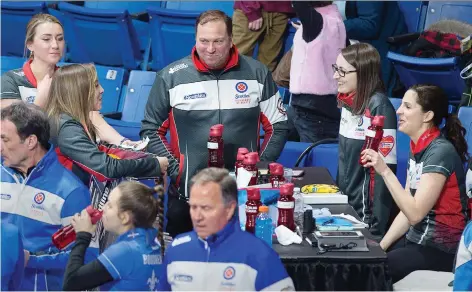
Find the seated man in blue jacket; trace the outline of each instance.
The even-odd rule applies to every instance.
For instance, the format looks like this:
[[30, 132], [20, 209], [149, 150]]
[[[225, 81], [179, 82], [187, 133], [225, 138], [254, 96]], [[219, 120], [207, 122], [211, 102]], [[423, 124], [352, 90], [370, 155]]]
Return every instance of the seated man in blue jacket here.
[[1, 200], [1, 217], [2, 223], [11, 223], [17, 227], [22, 238], [26, 265], [23, 280], [19, 290], [35, 291], [42, 290], [61, 290], [64, 271], [69, 257], [69, 251], [58, 251], [51, 242], [51, 236], [63, 226], [67, 225], [74, 214], [78, 213], [90, 204], [90, 196], [88, 190], [81, 181], [59, 163], [54, 148], [49, 143], [49, 124], [46, 116], [39, 108], [20, 102], [11, 105], [1, 110]]
[[237, 214], [237, 188], [235, 180], [229, 176], [228, 171], [220, 168], [208, 168], [201, 171], [191, 179], [190, 198], [190, 214], [194, 228], [193, 232], [183, 233], [176, 237], [166, 252], [163, 265], [164, 271], [159, 281], [158, 290], [162, 291], [199, 290], [219, 291], [230, 289], [236, 291], [244, 290], [249, 291], [273, 290], [278, 291], [294, 290], [294, 286], [276, 252], [265, 243], [251, 234], [241, 230]]

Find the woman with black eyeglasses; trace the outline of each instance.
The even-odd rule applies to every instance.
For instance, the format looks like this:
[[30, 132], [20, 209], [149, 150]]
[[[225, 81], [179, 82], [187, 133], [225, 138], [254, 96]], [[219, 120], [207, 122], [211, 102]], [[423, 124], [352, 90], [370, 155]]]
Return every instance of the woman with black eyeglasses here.
[[369, 44], [359, 43], [347, 47], [341, 51], [332, 67], [334, 72], [334, 78], [337, 82], [338, 88], [338, 104], [342, 107], [339, 134], [339, 150], [337, 183], [341, 191], [348, 196], [349, 203], [356, 211], [361, 219], [369, 226], [371, 233], [380, 239], [387, 232], [392, 205], [392, 198], [385, 184], [380, 176], [376, 174], [374, 169], [362, 167], [359, 162], [362, 147], [371, 122], [370, 117], [380, 115], [385, 117], [384, 124], [384, 134], [379, 150], [384, 160], [395, 174], [397, 161], [396, 154], [396, 134], [397, 122], [395, 110], [384, 92], [384, 87], [381, 77], [381, 63], [378, 51]]

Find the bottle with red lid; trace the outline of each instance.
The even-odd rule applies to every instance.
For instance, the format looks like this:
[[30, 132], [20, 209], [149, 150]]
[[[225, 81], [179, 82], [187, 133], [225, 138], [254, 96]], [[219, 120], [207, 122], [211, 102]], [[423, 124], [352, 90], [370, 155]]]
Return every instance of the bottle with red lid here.
[[245, 157], [243, 161], [243, 166], [245, 170], [252, 173], [252, 176], [248, 185], [250, 186], [252, 185], [256, 185], [257, 183], [258, 173], [258, 169], [256, 165], [259, 160], [259, 156], [257, 152], [249, 152]]
[[224, 125], [220, 124], [215, 124], [210, 129], [209, 138], [207, 143], [208, 153], [208, 167], [215, 167], [224, 168], [224, 142], [222, 137], [224, 128]]
[[278, 219], [277, 226], [283, 225], [290, 229], [290, 230], [295, 231], [296, 227], [294, 221], [294, 217], [295, 199], [293, 198], [294, 184], [292, 183], [287, 183], [280, 186], [280, 196], [277, 203], [278, 213]]
[[[70, 224], [63, 227], [56, 232], [52, 236], [52, 243], [60, 250], [64, 249], [70, 244], [75, 241], [76, 237], [75, 231], [72, 225]], [[86, 210], [90, 216], [92, 224], [95, 224], [101, 219], [103, 212], [95, 209], [91, 206], [87, 206]]]
[[281, 185], [285, 183], [284, 172], [284, 168], [282, 164], [276, 163], [270, 163], [269, 165], [270, 181], [272, 185], [273, 188], [277, 188], [281, 186]]
[[261, 200], [260, 190], [257, 188], [248, 188], [247, 191], [246, 214], [246, 222], [245, 229], [246, 231], [255, 234], [256, 219], [259, 212], [259, 208], [262, 204], [260, 198]]
[[237, 173], [238, 169], [239, 168], [243, 167], [243, 163], [245, 155], [250, 152], [249, 151], [247, 148], [239, 148], [237, 154], [235, 165], [235, 174], [237, 177]]
[[[375, 116], [371, 117], [371, 124], [368, 128], [365, 134], [365, 141], [363, 146], [361, 150], [361, 152], [365, 150], [366, 149], [371, 149], [377, 152], [379, 148], [381, 141], [382, 140], [384, 131], [383, 130], [385, 117], [383, 116]], [[359, 157], [359, 164], [364, 165], [361, 160], [361, 157]]]

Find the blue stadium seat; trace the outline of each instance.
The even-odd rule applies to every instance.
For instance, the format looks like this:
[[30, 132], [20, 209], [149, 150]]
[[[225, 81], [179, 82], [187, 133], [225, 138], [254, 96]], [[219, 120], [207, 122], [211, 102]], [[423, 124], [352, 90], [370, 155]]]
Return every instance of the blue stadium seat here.
[[[122, 68], [118, 68], [102, 66], [94, 64], [96, 69], [98, 78], [100, 85], [104, 88], [104, 93], [102, 97], [102, 108], [100, 112], [103, 113], [115, 112], [119, 110], [120, 98], [123, 86], [125, 82], [126, 76], [126, 71]], [[67, 63], [61, 62], [56, 65], [60, 66], [69, 65], [73, 63]]]
[[2, 75], [6, 72], [15, 69], [22, 68], [23, 64], [26, 62], [26, 58], [9, 56], [1, 56], [1, 72], [0, 74]]
[[461, 107], [458, 112], [458, 116], [462, 124], [462, 126], [467, 130], [465, 139], [466, 138], [468, 145], [468, 152], [472, 157], [472, 107]]
[[149, 7], [160, 7], [165, 3], [161, 1], [84, 1], [84, 7], [92, 8], [97, 9], [124, 9], [128, 11], [132, 17], [132, 23], [136, 31], [140, 44], [140, 48], [142, 52], [146, 51], [150, 44], [149, 31], [149, 23], [141, 20], [135, 19], [139, 14], [143, 13], [147, 13], [146, 9]]
[[217, 9], [222, 11], [226, 13], [230, 17], [232, 18], [234, 1], [166, 1], [163, 7], [168, 8], [166, 9], [184, 10], [197, 11], [201, 12], [212, 9]]
[[[286, 167], [294, 167], [296, 162], [298, 158], [311, 144], [312, 143], [299, 142], [287, 141], [280, 156], [276, 162], [280, 163]], [[305, 159], [298, 165], [301, 166], [305, 166]]]
[[123, 9], [119, 10], [107, 9], [94, 9], [61, 2], [58, 6], [61, 13], [63, 13], [65, 34], [67, 38], [69, 52], [67, 58], [68, 62], [82, 63], [93, 62], [104, 66], [123, 67], [129, 70], [147, 67], [148, 56], [141, 52], [138, 37], [134, 27], [132, 24], [130, 15], [127, 10]]
[[448, 1], [429, 1], [426, 18], [425, 25], [424, 27], [426, 28], [442, 19], [452, 19], [472, 24], [472, 2], [468, 1], [458, 1], [454, 2]]
[[139, 133], [141, 125], [141, 121], [144, 117], [144, 112], [151, 88], [154, 82], [156, 76], [156, 72], [136, 71], [131, 71], [126, 94], [125, 93], [123, 108], [121, 115], [121, 120], [106, 118], [107, 122], [122, 135], [132, 140], [139, 140]]
[[328, 169], [333, 179], [336, 180], [337, 175], [338, 163], [338, 159], [339, 143], [335, 143], [331, 144], [321, 144], [315, 147], [311, 150], [303, 164], [303, 166], [307, 167], [311, 166], [324, 167]]
[[150, 64], [151, 69], [155, 71], [160, 70], [169, 64], [190, 54], [192, 49], [195, 44], [195, 22], [200, 12], [196, 11], [190, 11], [159, 8], [148, 8], [150, 20], [151, 46], [152, 61]]
[[23, 2], [1, 1], [1, 52], [2, 56], [13, 56], [24, 57], [25, 50], [24, 45], [24, 41], [26, 33], [26, 25], [33, 15], [40, 13], [47, 13], [48, 11], [45, 2]]
[[423, 29], [426, 15], [427, 3], [424, 1], [397, 1], [399, 8], [403, 14], [409, 33], [417, 32]]
[[407, 56], [389, 51], [386, 57], [391, 60], [397, 72], [402, 83], [408, 88], [416, 84], [431, 84], [436, 85], [444, 89], [448, 96], [450, 102], [456, 104], [460, 102], [462, 94], [465, 89], [465, 82], [460, 76], [459, 58], [420, 58]]

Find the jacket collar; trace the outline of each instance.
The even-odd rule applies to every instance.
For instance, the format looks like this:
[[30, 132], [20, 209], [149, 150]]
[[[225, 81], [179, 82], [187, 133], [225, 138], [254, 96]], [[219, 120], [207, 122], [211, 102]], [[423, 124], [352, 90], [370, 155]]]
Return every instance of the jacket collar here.
[[[229, 60], [228, 61], [222, 71], [226, 71], [238, 65], [239, 61], [239, 53], [235, 45], [234, 44], [230, 50]], [[199, 57], [197, 52], [196, 51], [196, 47], [194, 46], [191, 53], [192, 61], [198, 71], [203, 72], [210, 72], [210, 70], [204, 62]]]
[[[207, 242], [209, 246], [213, 247], [218, 245], [225, 241], [226, 239], [234, 233], [240, 231], [242, 231], [239, 222], [237, 215], [234, 215], [232, 219], [227, 223], [223, 229], [218, 232], [214, 234], [209, 236], [206, 240], [202, 239], [200, 239]], [[235, 209], [235, 212], [237, 212], [237, 209]]]
[[[49, 167], [53, 164], [58, 161], [57, 155], [54, 148], [50, 143], [49, 145], [49, 149], [46, 153], [37, 164], [29, 169], [28, 168], [27, 176], [32, 175], [37, 176], [41, 176], [41, 175], [43, 171], [44, 170], [48, 171]], [[18, 169], [14, 168], [9, 168], [19, 174], [21, 173]]]
[[134, 228], [120, 235], [116, 240], [116, 242], [125, 241], [132, 241], [143, 238], [144, 239], [150, 244], [151, 244], [153, 243], [158, 231], [153, 228]]
[[413, 154], [417, 154], [421, 152], [423, 150], [435, 139], [440, 136], [440, 131], [436, 126], [425, 131], [419, 138], [416, 145], [411, 140], [410, 143], [410, 148]]
[[[31, 64], [33, 60], [34, 59], [29, 59], [28, 61], [24, 63], [23, 68], [22, 68], [26, 78], [36, 89], [37, 87], [37, 82], [36, 78], [33, 73], [31, 68]], [[55, 70], [56, 70], [60, 67], [56, 66], [55, 65]]]

